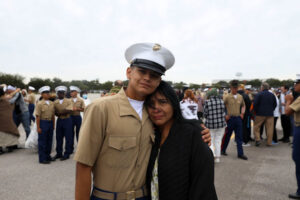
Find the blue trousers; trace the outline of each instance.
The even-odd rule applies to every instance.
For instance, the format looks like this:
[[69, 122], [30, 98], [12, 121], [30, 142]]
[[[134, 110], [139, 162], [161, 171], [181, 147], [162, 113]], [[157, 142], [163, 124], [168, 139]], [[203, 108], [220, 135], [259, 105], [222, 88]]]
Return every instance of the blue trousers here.
[[72, 127], [73, 137], [75, 133], [75, 127], [76, 129], [76, 138], [77, 142], [79, 138], [79, 133], [82, 121], [82, 119], [80, 115], [76, 116], [72, 115], [74, 116], [71, 116], [72, 122]]
[[[103, 190], [99, 188], [94, 187], [93, 190], [98, 190], [104, 192], [110, 193], [114, 193], [115, 194], [115, 198], [113, 199], [116, 199], [116, 193]], [[90, 200], [107, 200], [105, 199], [96, 197], [92, 195], [91, 196]], [[139, 198], [136, 198], [136, 200], [150, 200], [150, 198], [148, 197], [143, 197]]]
[[73, 145], [74, 137], [72, 133], [72, 121], [70, 117], [69, 118], [63, 119], [58, 118], [57, 120], [56, 133], [56, 149], [57, 155], [62, 156], [63, 143], [64, 137], [65, 139], [65, 149], [64, 156], [66, 157], [73, 153]]
[[298, 187], [297, 192], [300, 196], [300, 126], [294, 126], [293, 145], [293, 149], [292, 156], [296, 166], [296, 175], [297, 183]]
[[14, 121], [17, 127], [22, 123], [23, 127], [25, 130], [26, 134], [26, 137], [27, 139], [31, 131], [30, 128], [29, 120], [30, 114], [29, 116], [29, 111], [25, 111], [27, 112], [22, 112], [24, 113], [16, 114], [14, 111], [13, 119], [14, 117]]
[[51, 160], [50, 153], [51, 153], [53, 136], [53, 121], [44, 120], [40, 120], [40, 128], [42, 129], [42, 133], [38, 133], [38, 146], [39, 162], [47, 161]]
[[244, 155], [243, 150], [242, 144], [243, 140], [243, 123], [241, 118], [239, 117], [230, 117], [230, 118], [227, 122], [227, 132], [224, 139], [224, 143], [223, 145], [222, 152], [226, 152], [231, 136], [233, 131], [235, 131], [235, 140], [237, 144], [237, 150], [238, 156], [240, 156]]
[[33, 114], [35, 107], [35, 105], [33, 104], [29, 104], [28, 106], [30, 118], [29, 120], [29, 124], [31, 124], [31, 121], [35, 122], [35, 118]]

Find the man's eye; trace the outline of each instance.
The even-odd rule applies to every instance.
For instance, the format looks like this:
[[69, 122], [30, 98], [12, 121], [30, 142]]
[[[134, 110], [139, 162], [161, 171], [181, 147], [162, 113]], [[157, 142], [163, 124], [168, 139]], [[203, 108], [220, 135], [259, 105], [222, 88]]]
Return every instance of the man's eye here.
[[159, 79], [160, 77], [160, 75], [155, 73], [151, 73], [150, 76], [154, 79]]
[[138, 71], [143, 74], [147, 73], [146, 72], [146, 70], [140, 69]]

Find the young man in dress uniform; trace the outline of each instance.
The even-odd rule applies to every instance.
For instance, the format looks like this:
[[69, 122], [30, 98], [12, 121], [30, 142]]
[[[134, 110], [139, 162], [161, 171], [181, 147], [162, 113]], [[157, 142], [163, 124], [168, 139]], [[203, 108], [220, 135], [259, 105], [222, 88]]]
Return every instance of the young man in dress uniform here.
[[27, 100], [29, 104], [28, 106], [30, 117], [29, 125], [30, 123], [31, 125], [31, 121], [35, 122], [35, 116], [34, 118], [33, 114], [35, 107], [35, 94], [32, 92], [35, 91], [35, 88], [31, 86], [29, 86], [28, 91], [28, 96]]
[[[167, 69], [171, 68], [175, 61], [174, 57], [169, 50], [157, 44], [147, 43], [139, 43], [128, 48], [125, 53], [126, 60], [130, 63], [130, 67], [128, 67], [126, 73], [129, 83], [126, 91], [122, 88], [118, 94], [99, 99], [95, 101], [86, 108], [83, 122], [80, 133], [80, 138], [74, 159], [77, 161], [76, 174], [76, 200], [86, 200], [90, 199], [90, 194], [92, 200], [111, 199], [145, 199], [148, 194], [145, 188], [146, 171], [154, 138], [154, 133], [153, 126], [143, 105], [144, 101], [147, 96], [155, 91], [161, 81], [161, 77]], [[91, 183], [93, 182], [93, 190], [91, 195]], [[91, 179], [93, 173], [93, 181]]]
[[298, 74], [294, 85], [294, 90], [293, 94], [286, 95], [286, 99], [285, 114], [289, 115], [294, 114], [294, 118], [293, 147], [293, 151], [292, 156], [296, 166], [296, 175], [297, 183], [298, 187], [296, 193], [289, 194], [289, 198], [296, 199], [300, 199], [300, 74]]
[[237, 80], [233, 80], [232, 82], [231, 80], [231, 92], [224, 98], [224, 102], [226, 109], [227, 112], [225, 117], [227, 122], [227, 132], [224, 137], [224, 142], [222, 148], [221, 154], [223, 155], [227, 155], [226, 150], [230, 140], [233, 130], [235, 133], [235, 138], [237, 145], [237, 153], [239, 159], [247, 160], [248, 159], [244, 154], [242, 145], [243, 141], [243, 123], [242, 121], [244, 116], [245, 110], [245, 104], [243, 98], [240, 94], [237, 93], [238, 87], [238, 82]]
[[51, 152], [53, 136], [53, 132], [55, 125], [54, 106], [53, 102], [49, 100], [50, 95], [49, 94], [50, 90], [50, 86], [45, 86], [39, 89], [39, 91], [42, 97], [42, 100], [38, 102], [35, 111], [36, 120], [38, 135], [38, 144], [39, 162], [42, 164], [49, 164], [51, 160], [50, 154]]
[[70, 86], [70, 93], [72, 101], [73, 108], [73, 112], [71, 114], [72, 124], [72, 128], [73, 138], [75, 134], [75, 127], [76, 129], [76, 139], [78, 142], [80, 128], [81, 126], [82, 120], [82, 116], [81, 118], [80, 112], [83, 112], [85, 107], [85, 104], [83, 99], [77, 96], [80, 91], [80, 90], [78, 87], [74, 86]]
[[[56, 131], [56, 155], [52, 158], [53, 161], [59, 158], [63, 160], [69, 159], [71, 153], [72, 155], [73, 151], [73, 143], [74, 137], [72, 134], [72, 121], [70, 115], [73, 109], [72, 103], [70, 99], [65, 98], [65, 94], [67, 90], [67, 87], [63, 86], [59, 86], [55, 88], [56, 94], [57, 92], [58, 99], [54, 101], [55, 115], [58, 116], [56, 126], [57, 124]], [[63, 155], [63, 143], [64, 137], [66, 142], [65, 145], [65, 150]]]

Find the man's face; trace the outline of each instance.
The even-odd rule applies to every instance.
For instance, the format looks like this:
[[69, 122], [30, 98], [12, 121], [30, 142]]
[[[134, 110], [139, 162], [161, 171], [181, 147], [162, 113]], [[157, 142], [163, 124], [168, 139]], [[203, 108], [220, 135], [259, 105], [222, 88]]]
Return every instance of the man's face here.
[[281, 87], [281, 91], [284, 93], [286, 93], [288, 91], [284, 88], [286, 87]]
[[73, 90], [75, 91], [71, 91], [70, 95], [72, 96], [70, 97], [76, 98], [77, 96], [77, 91]]
[[231, 93], [235, 95], [236, 93], [237, 95], [238, 88], [236, 87], [231, 87]]
[[61, 91], [58, 91], [57, 94], [59, 99], [63, 99], [65, 96], [65, 92]]
[[128, 89], [130, 87], [135, 93], [142, 96], [146, 96], [152, 93], [153, 93], [160, 83], [161, 79], [161, 75], [158, 73], [151, 70], [138, 67], [129, 67], [126, 74], [129, 81]]
[[48, 100], [50, 97], [50, 93], [48, 92], [43, 92], [41, 95], [43, 99]]
[[294, 86], [294, 90], [299, 93], [300, 93], [300, 82], [296, 83]]

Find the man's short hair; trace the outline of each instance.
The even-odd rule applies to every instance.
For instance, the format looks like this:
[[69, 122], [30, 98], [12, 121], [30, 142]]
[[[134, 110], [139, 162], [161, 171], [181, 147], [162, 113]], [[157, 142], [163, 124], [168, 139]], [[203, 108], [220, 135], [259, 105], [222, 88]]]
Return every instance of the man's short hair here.
[[289, 90], [289, 86], [285, 85], [281, 86], [286, 90]]
[[263, 82], [261, 86], [263, 90], [268, 90], [270, 87], [268, 83], [267, 82]]
[[234, 88], [238, 88], [239, 83], [238, 80], [233, 80], [230, 82], [230, 86]]
[[122, 88], [123, 84], [123, 81], [119, 80], [117, 80], [114, 82], [114, 86], [121, 86]]

